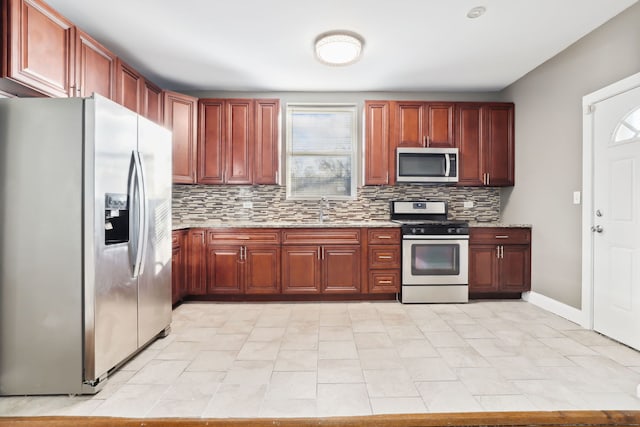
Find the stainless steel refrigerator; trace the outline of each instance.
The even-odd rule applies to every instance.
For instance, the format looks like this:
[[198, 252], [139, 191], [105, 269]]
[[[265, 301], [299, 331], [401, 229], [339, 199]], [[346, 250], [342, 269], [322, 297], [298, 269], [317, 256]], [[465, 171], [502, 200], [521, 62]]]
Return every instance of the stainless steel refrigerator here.
[[65, 394], [84, 394], [98, 392], [111, 371], [155, 338], [168, 332], [171, 320], [171, 135], [169, 131], [105, 98], [95, 96], [84, 99], [1, 99], [0, 107], [0, 395]]

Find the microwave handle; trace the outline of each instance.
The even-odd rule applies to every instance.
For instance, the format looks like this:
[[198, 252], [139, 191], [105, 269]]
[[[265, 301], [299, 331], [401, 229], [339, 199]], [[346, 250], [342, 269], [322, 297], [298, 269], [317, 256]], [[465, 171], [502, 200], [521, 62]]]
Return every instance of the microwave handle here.
[[445, 154], [445, 174], [444, 172], [445, 177], [449, 177], [450, 175], [450, 154], [446, 153]]

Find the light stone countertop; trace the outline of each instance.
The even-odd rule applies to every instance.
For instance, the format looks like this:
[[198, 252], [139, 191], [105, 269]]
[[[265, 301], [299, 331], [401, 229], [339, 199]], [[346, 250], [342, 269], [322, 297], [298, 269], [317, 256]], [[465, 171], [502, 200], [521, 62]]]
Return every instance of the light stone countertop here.
[[[392, 221], [356, 221], [334, 222], [291, 222], [271, 221], [267, 222], [215, 221], [190, 221], [192, 222], [174, 223], [171, 230], [177, 230], [193, 228], [355, 228], [368, 227], [372, 228], [399, 227], [402, 225]], [[516, 228], [532, 228], [531, 224], [516, 224], [497, 222], [469, 222], [470, 227], [493, 227]]]
[[355, 228], [368, 227], [372, 228], [393, 227], [400, 227], [401, 224], [390, 221], [356, 221], [334, 222], [283, 222], [279, 221], [267, 222], [237, 222], [228, 221], [224, 222], [220, 221], [192, 221], [183, 223], [174, 223], [172, 229], [177, 230], [191, 228]]
[[470, 227], [485, 228], [489, 227], [506, 228], [532, 228], [532, 224], [519, 224], [513, 223], [491, 222], [478, 222], [472, 221], [468, 223]]

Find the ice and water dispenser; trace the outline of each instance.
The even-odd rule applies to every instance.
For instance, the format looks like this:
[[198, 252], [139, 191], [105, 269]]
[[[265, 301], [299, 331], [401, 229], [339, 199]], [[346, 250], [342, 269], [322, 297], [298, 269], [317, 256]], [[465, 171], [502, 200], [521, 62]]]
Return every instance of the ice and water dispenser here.
[[107, 193], [105, 196], [105, 245], [111, 245], [121, 243], [125, 243], [129, 241], [129, 210], [127, 194]]

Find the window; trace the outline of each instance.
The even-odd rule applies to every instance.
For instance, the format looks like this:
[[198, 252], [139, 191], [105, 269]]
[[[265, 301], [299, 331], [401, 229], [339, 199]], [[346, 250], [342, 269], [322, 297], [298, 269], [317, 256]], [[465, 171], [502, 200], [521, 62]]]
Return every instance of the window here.
[[614, 143], [630, 142], [640, 138], [640, 107], [637, 107], [629, 113], [617, 126], [616, 130], [614, 132]]
[[317, 199], [324, 197], [331, 199], [352, 199], [356, 197], [356, 175], [355, 170], [356, 158], [357, 110], [355, 105], [287, 105], [286, 129], [287, 159], [287, 199]]

